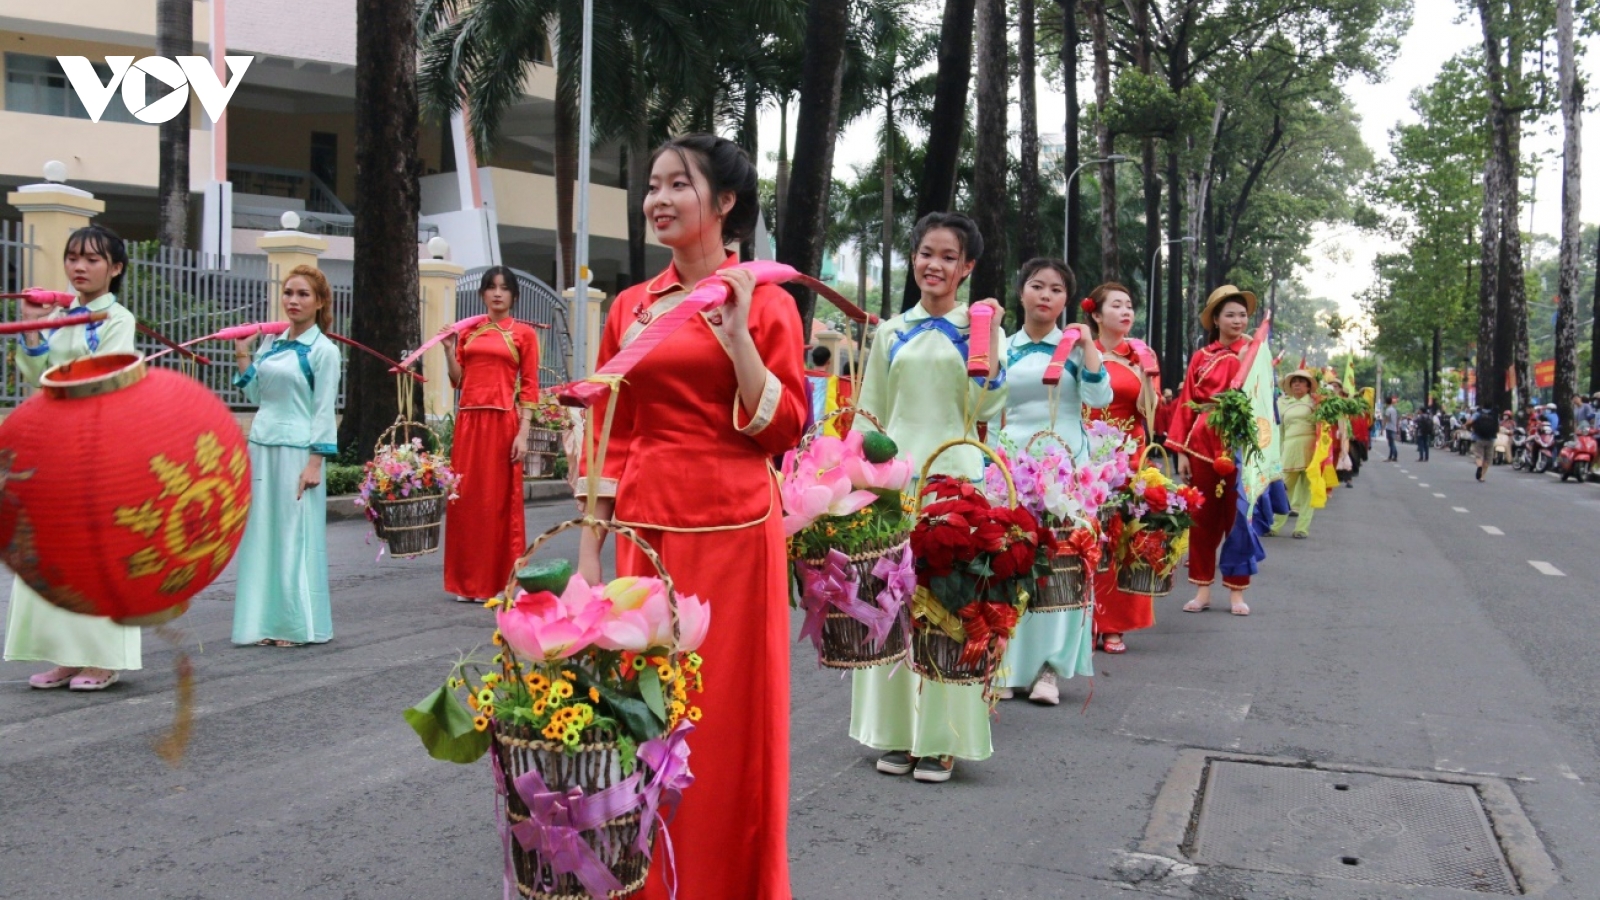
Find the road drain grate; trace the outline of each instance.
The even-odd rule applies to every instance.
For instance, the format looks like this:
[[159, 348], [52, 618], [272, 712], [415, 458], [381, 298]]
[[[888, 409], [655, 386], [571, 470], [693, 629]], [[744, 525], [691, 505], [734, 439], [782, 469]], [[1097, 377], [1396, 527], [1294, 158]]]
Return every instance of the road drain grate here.
[[1338, 772], [1250, 762], [1213, 760], [1206, 776], [1189, 854], [1196, 862], [1253, 870], [1407, 885], [1446, 887], [1493, 894], [1520, 893], [1476, 791], [1471, 785], [1362, 773]]

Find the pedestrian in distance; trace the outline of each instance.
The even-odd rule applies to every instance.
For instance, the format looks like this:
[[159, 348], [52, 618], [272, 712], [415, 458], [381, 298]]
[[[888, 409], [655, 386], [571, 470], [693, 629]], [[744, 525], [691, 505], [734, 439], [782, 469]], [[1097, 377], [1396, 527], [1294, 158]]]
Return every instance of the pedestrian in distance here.
[[[998, 421], [1007, 399], [1008, 385], [1004, 369], [988, 379], [968, 377], [965, 347], [970, 338], [970, 306], [958, 300], [958, 291], [983, 253], [983, 240], [975, 223], [965, 215], [941, 212], [925, 215], [913, 229], [911, 274], [921, 294], [918, 304], [881, 324], [866, 362], [858, 408], [880, 420], [884, 431], [910, 459], [924, 465], [944, 442], [960, 439], [977, 440], [976, 423]], [[924, 679], [904, 665], [884, 665], [853, 672], [850, 738], [882, 753], [875, 765], [878, 772], [936, 784], [950, 780], [957, 758], [981, 762], [993, 754], [989, 709], [983, 684], [959, 685]], [[929, 473], [980, 481], [986, 460], [979, 448], [962, 445], [937, 456]], [[996, 300], [985, 299], [995, 310], [991, 347], [1008, 347], [1000, 325], [1002, 313]], [[864, 431], [873, 427], [860, 415], [853, 426]], [[968, 429], [966, 412], [971, 408], [975, 425]]]
[[[1056, 389], [1043, 382], [1047, 367], [1065, 335], [1057, 323], [1069, 299], [1077, 292], [1074, 273], [1061, 260], [1037, 258], [1022, 265], [1019, 288], [1024, 325], [1004, 346], [1009, 396], [1000, 432], [1017, 448], [1026, 448], [1034, 436], [1053, 429], [1060, 442], [1045, 434], [1034, 445], [1034, 454], [1043, 454], [1053, 443], [1077, 464], [1087, 460], [1089, 438], [1083, 421], [1084, 409], [1104, 409], [1112, 400], [1112, 387], [1102, 355], [1087, 327], [1075, 331], [1076, 345], [1069, 353]], [[1042, 705], [1060, 704], [1058, 678], [1093, 677], [1093, 611], [1075, 609], [1040, 613], [1024, 612], [1008, 645], [1001, 666], [1000, 695], [1003, 700], [1017, 690], [1028, 691], [1028, 699]]]
[[[1210, 341], [1191, 358], [1166, 446], [1178, 455], [1178, 474], [1201, 491], [1205, 499], [1196, 514], [1191, 532], [1188, 565], [1188, 580], [1198, 588], [1196, 596], [1182, 607], [1185, 612], [1202, 612], [1210, 607], [1212, 585], [1216, 579], [1219, 547], [1232, 529], [1237, 512], [1239, 481], [1236, 461], [1196, 407], [1214, 402], [1216, 396], [1229, 388], [1242, 365], [1242, 354], [1249, 343], [1246, 331], [1257, 306], [1256, 295], [1227, 284], [1212, 292], [1198, 318]], [[1241, 617], [1251, 613], [1243, 595], [1250, 584], [1249, 574], [1235, 578], [1226, 576], [1223, 582], [1230, 592], [1230, 612]]]
[[1436, 423], [1432, 412], [1425, 408], [1417, 413], [1414, 431], [1419, 462], [1429, 461], [1429, 453], [1436, 431]]
[[1394, 396], [1389, 396], [1383, 411], [1383, 420], [1386, 438], [1388, 443], [1388, 453], [1387, 462], [1398, 463], [1398, 448], [1397, 441], [1401, 417], [1396, 403], [1398, 398]]
[[[662, 273], [617, 295], [600, 339], [597, 368], [614, 358], [706, 278], [721, 278], [729, 289], [729, 301], [665, 336], [591, 412], [589, 422], [602, 424], [615, 404], [602, 471], [593, 473], [594, 517], [626, 525], [655, 550], [679, 593], [705, 598], [711, 609], [710, 629], [698, 653], [717, 664], [718, 677], [707, 677], [697, 705], [705, 712], [694, 737], [694, 790], [685, 792], [674, 819], [671, 845], [676, 864], [675, 889], [666, 843], [658, 841], [642, 898], [730, 898], [790, 900], [787, 834], [789, 787], [789, 576], [785, 532], [770, 460], [799, 444], [805, 417], [802, 323], [791, 296], [777, 285], [759, 285], [728, 248], [751, 238], [759, 217], [757, 170], [741, 148], [713, 134], [674, 137], [653, 154], [641, 212], [673, 259]], [[578, 571], [592, 584], [600, 585], [604, 531], [582, 530]], [[615, 566], [617, 576], [659, 576], [645, 552], [627, 540], [617, 542]], [[577, 489], [587, 500], [591, 478], [580, 477]], [[590, 442], [600, 441], [600, 426], [588, 429]], [[579, 474], [590, 476], [587, 452]]]
[[457, 498], [447, 504], [444, 589], [461, 602], [483, 602], [503, 593], [516, 560], [526, 547], [523, 501], [523, 472], [533, 414], [539, 398], [539, 344], [533, 327], [512, 317], [520, 292], [515, 273], [503, 265], [485, 271], [478, 289], [489, 319], [458, 339], [453, 325], [442, 329], [451, 385], [460, 391], [451, 456], [452, 467], [461, 475]]
[[[1155, 391], [1160, 372], [1155, 354], [1145, 343], [1129, 336], [1135, 322], [1136, 306], [1129, 289], [1120, 283], [1110, 282], [1097, 286], [1082, 304], [1109, 372], [1113, 398], [1104, 410], [1089, 409], [1090, 419], [1102, 419], [1135, 439], [1140, 457], [1148, 447], [1153, 429], [1150, 421], [1161, 416]], [[1150, 628], [1155, 624], [1153, 595], [1124, 591], [1118, 585], [1118, 564], [1114, 558], [1104, 571], [1094, 571], [1095, 626], [1102, 651], [1114, 655], [1127, 652], [1124, 636], [1129, 632]], [[1176, 405], [1169, 389], [1163, 392], [1169, 422]]]
[[312, 266], [298, 266], [284, 280], [280, 303], [290, 328], [280, 337], [255, 348], [256, 335], [235, 342], [235, 360], [239, 373], [233, 381], [258, 408], [249, 435], [252, 493], [249, 515], [237, 558], [238, 576], [232, 638], [234, 644], [287, 647], [326, 642], [332, 638], [326, 533], [326, 489], [323, 479], [324, 460], [337, 456], [335, 406], [341, 374], [341, 354], [326, 334], [332, 320], [332, 293], [324, 274]]
[[[4, 650], [4, 659], [51, 662], [54, 667], [29, 677], [29, 686], [38, 689], [68, 688], [73, 691], [99, 691], [119, 681], [120, 672], [142, 668], [140, 628], [119, 625], [109, 619], [70, 612], [48, 602], [18, 577], [13, 579]], [[99, 355], [135, 353], [136, 317], [117, 300], [128, 259], [124, 242], [115, 232], [97, 224], [75, 230], [67, 240], [63, 260], [66, 275], [77, 295], [70, 310], [107, 313], [105, 320], [46, 332], [24, 333], [13, 358], [21, 380], [36, 386], [47, 369], [83, 358]], [[65, 317], [69, 311], [34, 304], [25, 300], [19, 306], [23, 321]]]
[[1468, 421], [1468, 426], [1473, 436], [1473, 454], [1477, 463], [1476, 480], [1482, 483], [1493, 460], [1496, 441], [1500, 434], [1500, 425], [1492, 411], [1485, 407], [1480, 407]]

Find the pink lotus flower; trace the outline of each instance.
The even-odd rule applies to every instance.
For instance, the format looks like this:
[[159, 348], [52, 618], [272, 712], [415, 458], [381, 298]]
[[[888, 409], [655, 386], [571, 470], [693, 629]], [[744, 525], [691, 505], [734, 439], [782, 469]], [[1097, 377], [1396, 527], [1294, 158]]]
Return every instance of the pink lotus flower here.
[[853, 514], [874, 502], [877, 496], [868, 490], [853, 490], [851, 480], [842, 467], [844, 456], [843, 440], [822, 436], [803, 452], [791, 451], [784, 456], [780, 489], [785, 515], [784, 521], [786, 534], [793, 535], [822, 516], [845, 516]]
[[862, 433], [853, 431], [844, 439], [845, 451], [841, 466], [849, 479], [852, 487], [859, 490], [886, 491], [904, 491], [909, 484], [913, 473], [911, 462], [902, 456], [877, 464], [869, 462], [864, 455]]
[[609, 611], [609, 604], [597, 601], [593, 590], [581, 576], [574, 576], [560, 598], [548, 592], [530, 593], [519, 592], [513, 605], [496, 613], [497, 625], [508, 646], [516, 653], [526, 658], [550, 661], [567, 658], [595, 644], [600, 635], [599, 625]]
[[[663, 582], [655, 578], [623, 577], [595, 590], [595, 599], [606, 608], [607, 614], [598, 624], [599, 635], [593, 643], [604, 649], [643, 652], [654, 648], [674, 649], [671, 609]], [[693, 596], [680, 594], [677, 599], [681, 637], [675, 649], [685, 652], [699, 648], [709, 628], [709, 605]]]

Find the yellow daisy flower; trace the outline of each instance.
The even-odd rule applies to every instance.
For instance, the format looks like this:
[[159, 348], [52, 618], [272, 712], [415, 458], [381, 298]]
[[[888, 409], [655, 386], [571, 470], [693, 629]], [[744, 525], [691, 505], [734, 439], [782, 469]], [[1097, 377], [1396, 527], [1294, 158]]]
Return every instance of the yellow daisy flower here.
[[481, 715], [474, 718], [474, 726], [476, 731], [481, 732], [487, 730], [489, 723], [488, 717]]

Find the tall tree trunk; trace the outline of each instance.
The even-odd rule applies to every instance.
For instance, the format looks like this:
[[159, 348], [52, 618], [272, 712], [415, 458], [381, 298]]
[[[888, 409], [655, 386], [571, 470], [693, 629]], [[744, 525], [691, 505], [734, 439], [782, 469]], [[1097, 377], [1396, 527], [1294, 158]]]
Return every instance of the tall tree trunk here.
[[885, 114], [886, 141], [882, 169], [882, 202], [880, 235], [881, 247], [880, 317], [885, 319], [891, 316], [891, 295], [894, 230], [894, 160], [897, 144], [893, 114], [893, 91], [886, 91], [884, 108]]
[[[797, 144], [786, 204], [786, 219], [776, 258], [813, 277], [820, 274], [834, 151], [839, 125], [839, 106], [845, 42], [849, 21], [849, 0], [812, 0], [808, 6], [797, 132], [812, 138]], [[814, 297], [809, 290], [791, 286], [808, 335], [814, 306]]]
[[[1062, 10], [1063, 22], [1063, 39], [1060, 54], [1064, 72], [1065, 122], [1063, 133], [1064, 155], [1063, 171], [1065, 175], [1076, 171], [1080, 163], [1079, 138], [1080, 107], [1077, 82], [1079, 37], [1078, 0], [1058, 0]], [[1087, 280], [1080, 253], [1080, 224], [1082, 220], [1081, 199], [1081, 182], [1076, 178], [1066, 188], [1064, 229], [1064, 260], [1079, 277], [1082, 293], [1087, 293]], [[1068, 321], [1076, 321], [1078, 310], [1076, 302], [1067, 305]]]
[[[1187, 306], [1183, 290], [1183, 278], [1186, 259], [1193, 258], [1185, 255], [1187, 248], [1181, 241], [1169, 247], [1173, 256], [1169, 258], [1167, 272], [1168, 323], [1164, 343], [1153, 348], [1160, 354], [1163, 370], [1174, 373], [1174, 377], [1182, 370], [1184, 353]], [[1183, 235], [1184, 221], [1180, 192], [1183, 188], [1180, 172], [1180, 150], [1177, 142], [1182, 138], [1175, 137], [1168, 141], [1166, 158], [1167, 194], [1167, 241], [1180, 240]]]
[[1591, 357], [1588, 390], [1592, 392], [1600, 392], [1600, 234], [1597, 234], [1596, 247], [1596, 275], [1593, 301], [1591, 311], [1592, 316], [1591, 329]]
[[977, 62], [977, 118], [974, 179], [973, 216], [984, 239], [984, 251], [973, 272], [971, 286], [971, 299], [996, 298], [1005, 307], [1007, 247], [1006, 214], [1009, 202], [1006, 186], [1008, 163], [1007, 134], [1007, 100], [1009, 84], [1007, 69], [1006, 0], [980, 0], [976, 16]]
[[1582, 88], [1577, 79], [1574, 41], [1573, 0], [1557, 0], [1559, 77], [1564, 140], [1563, 149], [1561, 235], [1555, 347], [1555, 374], [1554, 399], [1560, 418], [1562, 436], [1571, 435], [1574, 395], [1577, 377], [1576, 298], [1579, 284], [1581, 185], [1581, 118]]
[[649, 146], [648, 122], [642, 118], [634, 124], [627, 153], [627, 205], [629, 285], [641, 283], [650, 277], [646, 254], [648, 224], [643, 213], [643, 202], [648, 189], [651, 150]]
[[[755, 77], [747, 70], [743, 98], [743, 106], [738, 142], [753, 164], [759, 159], [759, 91], [755, 83]], [[754, 237], [740, 243], [740, 260], [748, 261], [755, 258]]]
[[[159, 218], [158, 239], [163, 246], [188, 250], [190, 245], [188, 239], [190, 181], [190, 102], [186, 99], [182, 112], [159, 126], [158, 194]], [[157, 0], [156, 55], [170, 59], [193, 54], [193, 0]], [[187, 95], [188, 87], [179, 88]]]
[[[356, 0], [357, 46], [355, 121], [355, 197], [359, 212], [354, 225], [354, 303], [350, 337], [395, 358], [419, 343], [420, 320], [417, 233], [420, 204], [418, 143], [420, 130], [416, 80], [416, 21], [412, 0]], [[367, 451], [397, 415], [395, 378], [384, 365], [364, 354], [350, 354], [346, 371], [346, 402], [339, 433], [339, 445]]]
[[780, 117], [780, 136], [775, 183], [775, 205], [773, 227], [774, 240], [781, 243], [783, 228], [785, 224], [790, 173], [790, 165], [788, 135], [788, 122], [789, 100], [788, 96], [783, 96], [780, 101], [779, 107]]
[[1476, 378], [1479, 405], [1503, 412], [1506, 408], [1503, 370], [1499, 367], [1497, 315], [1500, 273], [1499, 195], [1500, 185], [1498, 152], [1492, 149], [1486, 156], [1483, 181], [1484, 197], [1481, 215], [1478, 351]]
[[[952, 204], [962, 136], [965, 130], [968, 87], [972, 66], [973, 28], [977, 0], [945, 0], [942, 18], [934, 99], [916, 208], [917, 219], [931, 212], [948, 210]], [[908, 309], [919, 301], [920, 295], [914, 279], [907, 277], [903, 294], [902, 309]]]
[[[1161, 209], [1161, 189], [1154, 138], [1146, 135], [1141, 142], [1141, 166], [1144, 194], [1144, 253], [1150, 267], [1146, 274], [1148, 297], [1149, 320], [1147, 324], [1148, 342], [1159, 355], [1165, 343], [1165, 318], [1160, 287], [1162, 266]], [[1154, 54], [1149, 16], [1149, 0], [1124, 0], [1135, 33], [1134, 58], [1139, 71], [1147, 76], [1153, 74]], [[1181, 272], [1182, 259], [1181, 244], [1173, 244], [1165, 248], [1167, 252], [1166, 269], [1170, 272]], [[1178, 304], [1178, 291], [1169, 287], [1167, 295], [1174, 310]]]
[[554, 141], [554, 155], [557, 231], [557, 253], [555, 275], [555, 288], [559, 294], [575, 284], [575, 250], [576, 244], [574, 206], [576, 183], [578, 176], [578, 100], [575, 96], [562, 98], [559, 91], [555, 104]]
[[[1094, 70], [1097, 109], [1096, 120], [1097, 153], [1101, 159], [1108, 159], [1114, 152], [1113, 136], [1106, 118], [1106, 109], [1110, 99], [1110, 63], [1109, 36], [1104, 1], [1085, 2], [1084, 7], [1088, 15], [1093, 44]], [[1122, 280], [1117, 242], [1115, 162], [1108, 161], [1099, 165], [1101, 268], [1100, 281]]]
[[1019, 31], [1018, 50], [1019, 62], [1020, 138], [1020, 183], [1018, 191], [1019, 215], [1018, 240], [1018, 260], [1024, 262], [1039, 255], [1040, 236], [1039, 203], [1040, 194], [1038, 113], [1036, 91], [1036, 15], [1035, 0], [1018, 0]]

